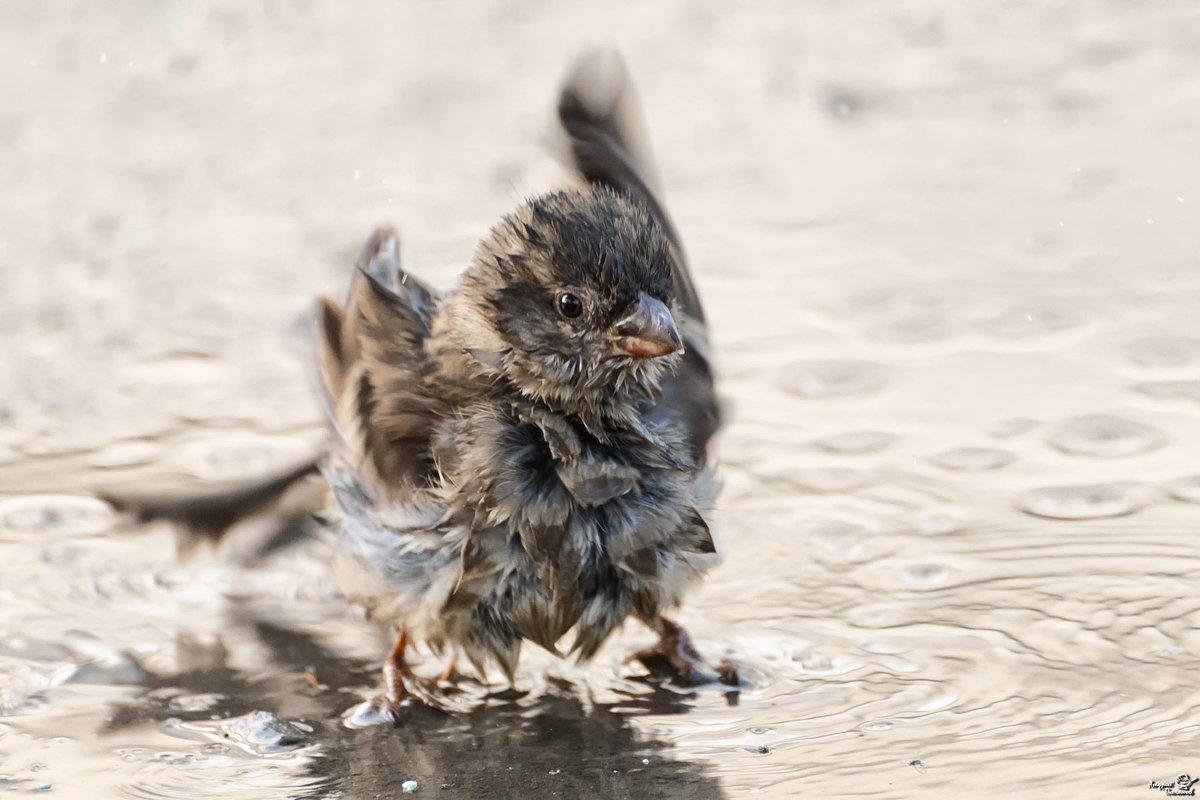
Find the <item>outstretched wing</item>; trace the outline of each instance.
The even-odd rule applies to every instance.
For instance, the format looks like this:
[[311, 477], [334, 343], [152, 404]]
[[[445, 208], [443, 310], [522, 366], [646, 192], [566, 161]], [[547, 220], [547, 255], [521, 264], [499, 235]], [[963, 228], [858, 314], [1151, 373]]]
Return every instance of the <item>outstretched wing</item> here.
[[605, 185], [642, 203], [656, 217], [669, 238], [674, 287], [683, 318], [676, 321], [685, 342], [685, 355], [678, 371], [664, 382], [662, 396], [650, 416], [672, 417], [684, 423], [697, 456], [704, 458], [709, 440], [721, 424], [721, 414], [714, 388], [704, 313], [679, 237], [651, 185], [652, 165], [637, 98], [623, 62], [617, 55], [600, 52], [584, 56], [572, 70], [561, 92], [558, 107], [559, 120], [569, 137], [571, 165], [590, 183]]
[[401, 269], [395, 232], [381, 228], [371, 236], [361, 254], [345, 306], [323, 298], [320, 319], [321, 367], [326, 408], [344, 446], [340, 455], [351, 459], [355, 468], [393, 499], [400, 499], [428, 484], [435, 469], [429, 445], [435, 428], [445, 413], [445, 400], [430, 388], [431, 367], [424, 350], [435, 308], [435, 296], [426, 286]]
[[324, 505], [325, 491], [323, 482], [305, 480], [319, 472], [320, 456], [313, 456], [278, 473], [249, 482], [240, 482], [201, 492], [180, 494], [147, 492], [101, 491], [98, 496], [117, 510], [132, 514], [138, 522], [165, 520], [179, 525], [181, 535], [178, 541], [180, 553], [189, 552], [201, 542], [220, 542], [230, 528], [250, 518], [262, 518], [270, 527], [269, 535], [257, 537], [257, 546], [245, 556], [247, 561], [255, 560], [291, 542], [305, 537], [310, 532], [312, 513]]
[[[435, 305], [434, 293], [400, 268], [397, 238], [393, 231], [382, 229], [371, 235], [360, 257], [345, 305], [323, 299], [319, 321], [323, 394], [331, 421], [341, 441], [331, 449], [339, 464], [348, 467], [385, 495], [400, 500], [427, 481], [433, 468], [428, 441], [444, 404], [428, 386], [424, 346]], [[276, 475], [186, 496], [107, 492], [101, 496], [116, 508], [132, 513], [140, 520], [165, 519], [179, 524], [184, 534], [183, 545], [202, 540], [220, 541], [231, 526], [256, 515], [276, 520], [280, 532], [271, 538], [269, 547], [307, 529], [309, 517], [325, 504], [325, 492], [295, 490], [307, 477], [331, 466], [323, 455], [317, 455]], [[336, 490], [342, 486], [338, 481], [330, 481]]]

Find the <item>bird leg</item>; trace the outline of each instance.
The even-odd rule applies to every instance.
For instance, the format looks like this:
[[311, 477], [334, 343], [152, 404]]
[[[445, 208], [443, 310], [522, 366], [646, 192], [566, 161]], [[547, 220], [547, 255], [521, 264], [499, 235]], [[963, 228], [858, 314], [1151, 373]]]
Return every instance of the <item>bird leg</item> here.
[[409, 700], [417, 701], [435, 709], [446, 710], [446, 703], [438, 692], [438, 680], [426, 678], [416, 675], [406, 661], [406, 653], [408, 642], [408, 635], [406, 629], [401, 629], [394, 646], [382, 667], [385, 688], [385, 692], [372, 698], [367, 704], [367, 711], [393, 721], [399, 720], [401, 707]]
[[662, 616], [648, 619], [639, 615], [640, 620], [659, 635], [659, 641], [653, 646], [637, 651], [631, 658], [638, 660], [653, 673], [661, 674], [664, 670], [673, 673], [673, 677], [682, 684], [689, 686], [712, 681], [714, 670], [716, 680], [726, 685], [737, 686], [740, 682], [736, 665], [725, 659], [711, 671], [698, 652], [686, 630], [678, 624]]

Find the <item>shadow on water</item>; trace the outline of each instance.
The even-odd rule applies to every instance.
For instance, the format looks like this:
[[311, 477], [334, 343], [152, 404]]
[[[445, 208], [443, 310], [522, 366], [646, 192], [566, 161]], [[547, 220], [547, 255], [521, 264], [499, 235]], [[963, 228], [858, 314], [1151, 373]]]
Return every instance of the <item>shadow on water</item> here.
[[[636, 731], [629, 719], [641, 714], [670, 715], [689, 713], [691, 697], [644, 680], [614, 703], [589, 703], [573, 683], [553, 678], [537, 695], [510, 690], [487, 694], [473, 710], [449, 714], [414, 705], [399, 724], [352, 730], [339, 722], [344, 711], [377, 685], [378, 665], [333, 652], [309, 634], [264, 618], [260, 612], [240, 605], [230, 614], [230, 638], [252, 637], [262, 647], [263, 661], [253, 672], [232, 666], [224, 642], [183, 640], [177, 643], [178, 670], [162, 676], [141, 666], [134, 682], [146, 689], [131, 702], [112, 706], [101, 736], [140, 726], [169, 724], [209, 732], [211, 739], [242, 739], [265, 755], [303, 748], [312, 754], [304, 763], [313, 780], [299, 797], [371, 798], [404, 794], [406, 781], [441, 798], [596, 796], [608, 798], [720, 798], [725, 796], [704, 765], [675, 760], [667, 755], [669, 744]], [[182, 710], [174, 698], [205, 695], [220, 698], [202, 709]], [[230, 733], [230, 722], [248, 719], [257, 732]], [[298, 702], [306, 712], [292, 717]]]

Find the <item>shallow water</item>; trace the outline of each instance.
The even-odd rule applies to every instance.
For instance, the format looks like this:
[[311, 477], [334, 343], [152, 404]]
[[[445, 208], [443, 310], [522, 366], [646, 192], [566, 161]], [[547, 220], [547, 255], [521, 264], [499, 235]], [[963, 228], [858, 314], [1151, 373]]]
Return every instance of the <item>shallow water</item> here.
[[[1015, 9], [980, 3], [774, 3], [752, 13], [700, 2], [548, 10], [523, 3], [354, 7], [320, 1], [248, 11], [237, 4], [44, 4], [0, 9], [1, 150], [0, 387], [0, 789], [62, 797], [366, 797], [415, 793], [443, 797], [561, 797], [1032, 796], [1050, 789], [1097, 797], [1155, 797], [1148, 783], [1200, 771], [1200, 549], [1200, 332], [1200, 161], [1200, 18], [1186, 4], [1046, 3]], [[337, 597], [317, 543], [283, 552], [257, 569], [202, 552], [180, 562], [168, 528], [133, 528], [85, 491], [244, 477], [293, 461], [321, 441], [303, 322], [316, 293], [340, 293], [359, 242], [381, 220], [401, 225], [408, 267], [446, 286], [496, 216], [560, 178], [543, 149], [556, 85], [568, 62], [587, 44], [620, 44], [640, 88], [666, 191], [709, 309], [731, 422], [718, 447], [726, 481], [717, 536], [726, 560], [680, 614], [707, 655], [738, 660], [751, 682], [742, 692], [676, 691], [644, 681], [622, 658], [650, 637], [631, 626], [585, 669], [534, 657], [522, 663], [517, 692], [478, 695], [475, 710], [452, 718], [419, 711], [397, 729], [348, 730], [339, 715], [374, 690], [386, 639]]]

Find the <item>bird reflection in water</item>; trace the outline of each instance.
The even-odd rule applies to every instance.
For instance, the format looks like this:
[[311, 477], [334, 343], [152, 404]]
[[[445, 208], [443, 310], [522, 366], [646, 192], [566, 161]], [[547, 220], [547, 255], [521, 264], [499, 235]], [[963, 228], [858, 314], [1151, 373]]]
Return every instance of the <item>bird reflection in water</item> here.
[[[168, 722], [199, 728], [268, 710], [284, 731], [273, 745], [277, 748], [305, 747], [312, 755], [302, 763], [313, 779], [305, 797], [328, 797], [332, 791], [346, 798], [396, 796], [408, 780], [445, 798], [583, 796], [585, 792], [605, 797], [724, 798], [716, 778], [702, 765], [669, 757], [670, 743], [645, 735], [630, 722], [634, 716], [687, 714], [697, 693], [668, 688], [653, 677], [631, 678], [614, 702], [592, 703], [577, 684], [551, 677], [537, 694], [508, 689], [487, 694], [469, 711], [450, 714], [415, 703], [407, 709], [413, 724], [355, 729], [338, 723], [349, 697], [370, 691], [379, 665], [333, 652], [310, 633], [292, 628], [246, 603], [233, 605], [223, 636], [202, 642], [186, 637], [176, 641], [176, 670], [159, 674], [142, 665], [113, 678], [143, 688], [134, 701], [112, 707], [102, 735]], [[209, 695], [215, 700], [198, 710], [180, 709], [175, 697]], [[257, 653], [253, 665], [246, 665], [245, 653]], [[239, 653], [238, 666], [231, 664], [230, 651]]]

